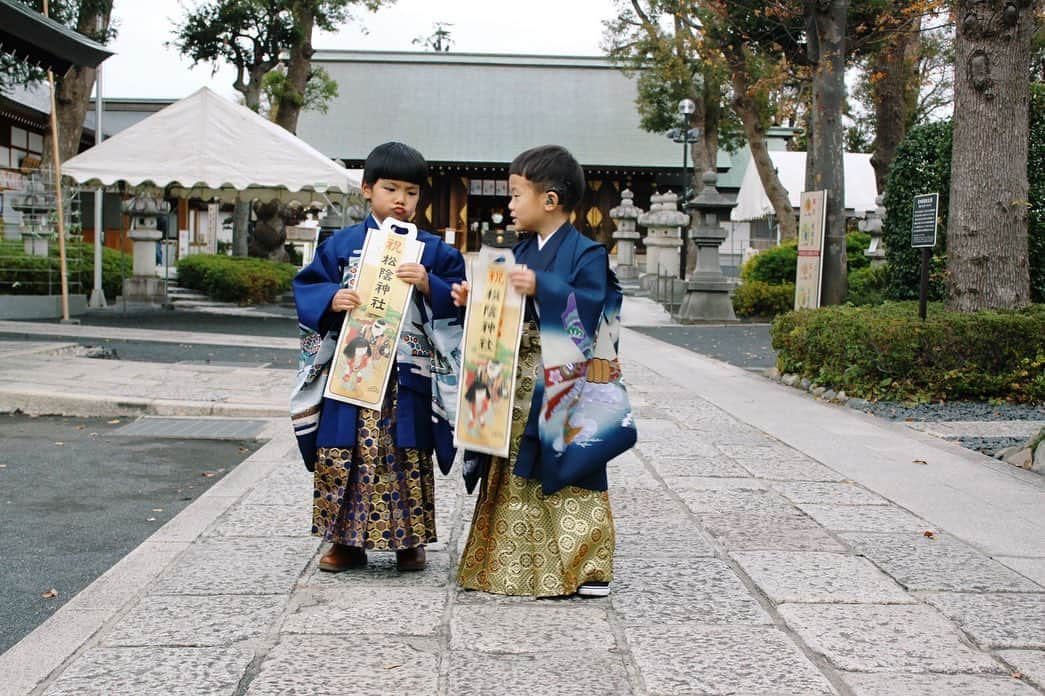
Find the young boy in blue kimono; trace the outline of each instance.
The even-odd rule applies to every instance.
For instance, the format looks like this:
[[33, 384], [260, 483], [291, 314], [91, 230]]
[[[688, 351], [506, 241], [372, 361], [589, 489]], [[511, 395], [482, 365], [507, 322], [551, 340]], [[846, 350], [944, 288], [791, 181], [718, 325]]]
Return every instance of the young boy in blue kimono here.
[[[420, 570], [426, 566], [425, 544], [436, 542], [432, 451], [452, 452], [450, 429], [434, 425], [431, 373], [432, 347], [416, 327], [404, 326], [404, 337], [396, 348], [396, 361], [381, 410], [367, 409], [323, 397], [315, 437], [313, 533], [332, 543], [328, 552], [319, 561], [320, 570], [338, 572], [367, 565], [366, 550], [395, 550], [398, 570]], [[392, 142], [375, 147], [365, 162], [362, 187], [363, 196], [370, 201], [371, 211], [364, 222], [338, 231], [318, 247], [314, 260], [295, 277], [293, 285], [300, 324], [322, 335], [339, 328], [345, 316], [367, 301], [362, 292], [344, 287], [362, 250], [369, 230], [378, 228], [387, 217], [406, 222], [413, 216], [429, 169], [420, 153], [404, 144]], [[428, 325], [434, 320], [456, 318], [459, 313], [452, 303], [451, 286], [466, 276], [462, 255], [435, 235], [418, 229], [418, 239], [425, 244], [420, 263], [400, 263], [396, 276], [413, 286], [414, 320]], [[309, 460], [308, 446], [302, 444], [303, 454]]]
[[[480, 460], [481, 483], [471, 530], [458, 570], [458, 583], [465, 588], [510, 595], [557, 596], [565, 595], [608, 596], [615, 537], [607, 490], [606, 462], [635, 443], [635, 432], [623, 387], [620, 383], [614, 331], [619, 318], [620, 291], [603, 246], [583, 236], [569, 221], [586, 187], [582, 168], [566, 149], [556, 146], [543, 146], [523, 152], [509, 166], [510, 210], [517, 229], [532, 233], [513, 248], [517, 267], [510, 272], [509, 281], [527, 300], [519, 355], [509, 457]], [[454, 302], [464, 307], [469, 289], [466, 281], [453, 286]]]

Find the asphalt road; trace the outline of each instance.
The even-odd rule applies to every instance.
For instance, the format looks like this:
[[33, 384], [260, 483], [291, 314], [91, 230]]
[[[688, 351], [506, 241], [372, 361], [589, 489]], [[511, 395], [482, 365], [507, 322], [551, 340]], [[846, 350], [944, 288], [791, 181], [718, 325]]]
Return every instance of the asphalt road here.
[[747, 369], [760, 371], [776, 365], [776, 354], [770, 345], [770, 324], [740, 324], [724, 325], [683, 325], [632, 327], [636, 331], [677, 346]]
[[[0, 415], [0, 594], [0, 653], [4, 652], [134, 548], [259, 447], [262, 443], [194, 440], [160, 440], [115, 436], [111, 433], [132, 419], [93, 419]], [[54, 589], [56, 596], [44, 597]]]

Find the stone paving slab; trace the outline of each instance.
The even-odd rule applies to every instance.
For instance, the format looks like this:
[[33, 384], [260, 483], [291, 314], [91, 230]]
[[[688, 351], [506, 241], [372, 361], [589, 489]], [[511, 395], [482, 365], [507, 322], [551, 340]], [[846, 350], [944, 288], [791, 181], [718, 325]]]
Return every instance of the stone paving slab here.
[[608, 620], [609, 604], [605, 599], [544, 600], [540, 602], [499, 606], [462, 605], [455, 608], [450, 625], [450, 650], [473, 651], [491, 653], [559, 653], [575, 650], [579, 646], [595, 652], [608, 651], [616, 646]]
[[840, 552], [847, 550], [810, 518], [797, 510], [789, 513], [757, 514], [734, 512], [709, 515], [701, 519], [706, 531], [730, 551], [763, 550], [818, 551]]
[[720, 448], [724, 453], [743, 467], [754, 477], [770, 480], [815, 481], [841, 481], [845, 478], [833, 470], [793, 450], [778, 446], [763, 447], [743, 444], [733, 445], [721, 444]]
[[681, 460], [675, 459], [646, 459], [665, 480], [669, 477], [716, 478], [741, 478], [750, 477], [749, 472], [738, 464], [721, 455], [715, 458]]
[[[636, 693], [629, 685], [628, 675], [620, 653], [585, 651], [579, 652], [529, 654], [489, 654], [466, 651], [451, 651], [449, 660], [450, 664], [448, 693], [453, 695], [512, 696], [528, 695], [553, 696], [618, 696]], [[583, 664], [583, 674], [578, 668]]]
[[[416, 587], [443, 587], [448, 584], [452, 565], [449, 552], [445, 550], [427, 553], [427, 569], [417, 572], [402, 573], [396, 570], [395, 554], [391, 552], [368, 552], [368, 564], [366, 568], [338, 573], [331, 573], [320, 571], [317, 564], [310, 567], [298, 582], [298, 587], [311, 588], [336, 588], [385, 586], [401, 588]], [[326, 550], [325, 545], [320, 552]]]
[[287, 617], [282, 628], [283, 633], [322, 634], [353, 636], [365, 634], [377, 634], [433, 636], [439, 632], [447, 602], [447, 592], [441, 588], [399, 587], [356, 587], [339, 587], [312, 593], [302, 598], [303, 604]]
[[1021, 673], [1023, 678], [1045, 691], [1045, 651], [1029, 650], [1002, 650], [997, 653], [1008, 663]]
[[980, 645], [995, 648], [1030, 648], [1045, 649], [1045, 594], [1015, 593], [1003, 594], [935, 593], [924, 593], [919, 596], [956, 622]]
[[888, 500], [851, 482], [821, 482], [778, 481], [770, 483], [770, 487], [795, 503], [835, 505], [889, 505]]
[[233, 508], [207, 531], [205, 537], [258, 537], [262, 538], [285, 537], [309, 537], [312, 523], [310, 506], [301, 503], [294, 505], [238, 505]]
[[735, 553], [731, 555], [773, 603], [915, 603], [914, 599], [890, 578], [879, 571], [867, 559], [835, 553], [809, 552], [801, 553], [782, 551], [753, 551]]
[[999, 556], [994, 556], [995, 560], [1016, 571], [1031, 580], [1045, 589], [1045, 558], [1030, 558]]
[[664, 519], [669, 519], [685, 515], [687, 511], [683, 505], [669, 496], [662, 490], [624, 489], [622, 490], [609, 490], [611, 509], [615, 521], [621, 521], [634, 518], [643, 519], [655, 518]]
[[637, 517], [615, 518], [616, 543], [615, 558], [699, 557], [715, 556], [716, 552], [687, 514], [680, 514], [667, 517], [645, 518]]
[[440, 646], [434, 639], [414, 638], [406, 639], [382, 636], [356, 635], [351, 640], [343, 636], [319, 636], [294, 634], [282, 637], [265, 658], [258, 673], [246, 691], [249, 696], [289, 696], [319, 694], [334, 694], [349, 696], [372, 696], [376, 694], [436, 694], [438, 690]]
[[874, 534], [870, 533], [845, 533], [840, 537], [852, 546], [855, 552], [865, 556], [910, 591], [921, 590], [988, 592], [994, 591], [1015, 592], [1038, 592], [1043, 588], [949, 535], [935, 535], [930, 539], [919, 533]]
[[621, 622], [627, 625], [647, 625], [652, 626], [694, 622], [702, 624], [729, 625], [745, 625], [770, 623], [771, 619], [745, 587], [736, 574], [726, 563], [714, 558], [691, 560], [629, 558], [619, 559], [616, 564], [611, 602]]
[[1022, 681], [1008, 676], [961, 674], [954, 675], [942, 674], [844, 674], [843, 679], [852, 689], [855, 696], [898, 696], [907, 694], [921, 696], [1034, 696], [1040, 692]]
[[794, 508], [786, 498], [772, 491], [756, 491], [741, 489], [711, 490], [680, 487], [674, 491], [697, 517], [738, 512], [756, 514], [788, 514], [793, 512]]
[[828, 529], [836, 531], [903, 532], [923, 532], [933, 530], [933, 525], [900, 508], [893, 506], [800, 504], [798, 507], [820, 524]]
[[288, 594], [318, 546], [318, 541], [309, 538], [291, 539], [215, 538], [193, 544], [152, 589], [152, 594], [201, 594], [205, 595], [224, 594]]
[[650, 696], [717, 696], [721, 695], [750, 696], [824, 696], [838, 693], [801, 651], [778, 628], [771, 627], [706, 626], [691, 624], [661, 627], [638, 627], [626, 629], [627, 640]]
[[780, 615], [811, 649], [822, 654], [838, 669], [860, 672], [1002, 673], [1005, 669], [989, 656], [963, 643], [957, 629], [933, 609], [923, 605], [815, 605], [785, 604], [778, 607]]
[[660, 439], [652, 439], [640, 434], [640, 439], [636, 446], [637, 451], [649, 461], [672, 460], [719, 459], [725, 456], [713, 444], [700, 437], [696, 437], [691, 433], [686, 433]]
[[662, 477], [666, 486], [671, 490], [676, 491], [681, 488], [687, 488], [699, 490], [733, 490], [766, 491], [770, 490], [772, 484], [763, 480], [747, 477], [682, 476], [664, 475]]
[[253, 650], [233, 647], [207, 648], [183, 648], [137, 647], [133, 648], [97, 648], [90, 650], [63, 672], [57, 681], [45, 692], [46, 696], [112, 696], [118, 694], [133, 694], [137, 696], [199, 696], [205, 694], [232, 694], [254, 656]]
[[106, 634], [102, 641], [105, 646], [181, 646], [185, 647], [224, 646], [263, 635], [282, 613], [285, 601], [282, 597], [270, 595], [258, 596], [233, 595], [195, 596], [152, 595], [143, 599]]

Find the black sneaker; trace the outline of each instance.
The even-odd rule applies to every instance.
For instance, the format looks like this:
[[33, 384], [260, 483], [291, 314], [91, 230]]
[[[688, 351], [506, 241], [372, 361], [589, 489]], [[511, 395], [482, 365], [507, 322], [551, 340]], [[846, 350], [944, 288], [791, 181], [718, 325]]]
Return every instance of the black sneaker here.
[[576, 592], [577, 596], [588, 597], [605, 597], [609, 596], [610, 592], [609, 582], [593, 581], [588, 581], [579, 586]]

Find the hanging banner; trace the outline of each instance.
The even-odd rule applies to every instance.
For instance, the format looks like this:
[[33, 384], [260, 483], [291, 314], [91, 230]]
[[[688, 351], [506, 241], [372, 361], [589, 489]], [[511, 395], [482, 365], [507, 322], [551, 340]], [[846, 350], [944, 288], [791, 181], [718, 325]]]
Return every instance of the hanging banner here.
[[824, 238], [826, 226], [826, 204], [827, 190], [801, 192], [798, 240], [798, 257], [796, 273], [795, 309], [816, 308], [820, 306]]
[[524, 299], [509, 283], [508, 274], [515, 265], [514, 255], [507, 250], [484, 247], [472, 267], [469, 298], [465, 320], [461, 378], [458, 399], [454, 442], [457, 447], [501, 457], [508, 457], [511, 431], [517, 360], [522, 330]]
[[412, 295], [413, 286], [397, 278], [395, 274], [399, 264], [420, 261], [424, 246], [416, 237], [416, 226], [388, 218], [382, 224], [380, 229], [372, 229], [368, 232], [351, 287], [359, 292], [362, 304], [348, 314], [339, 335], [324, 396], [365, 408], [380, 410], [393, 366], [405, 314]]

